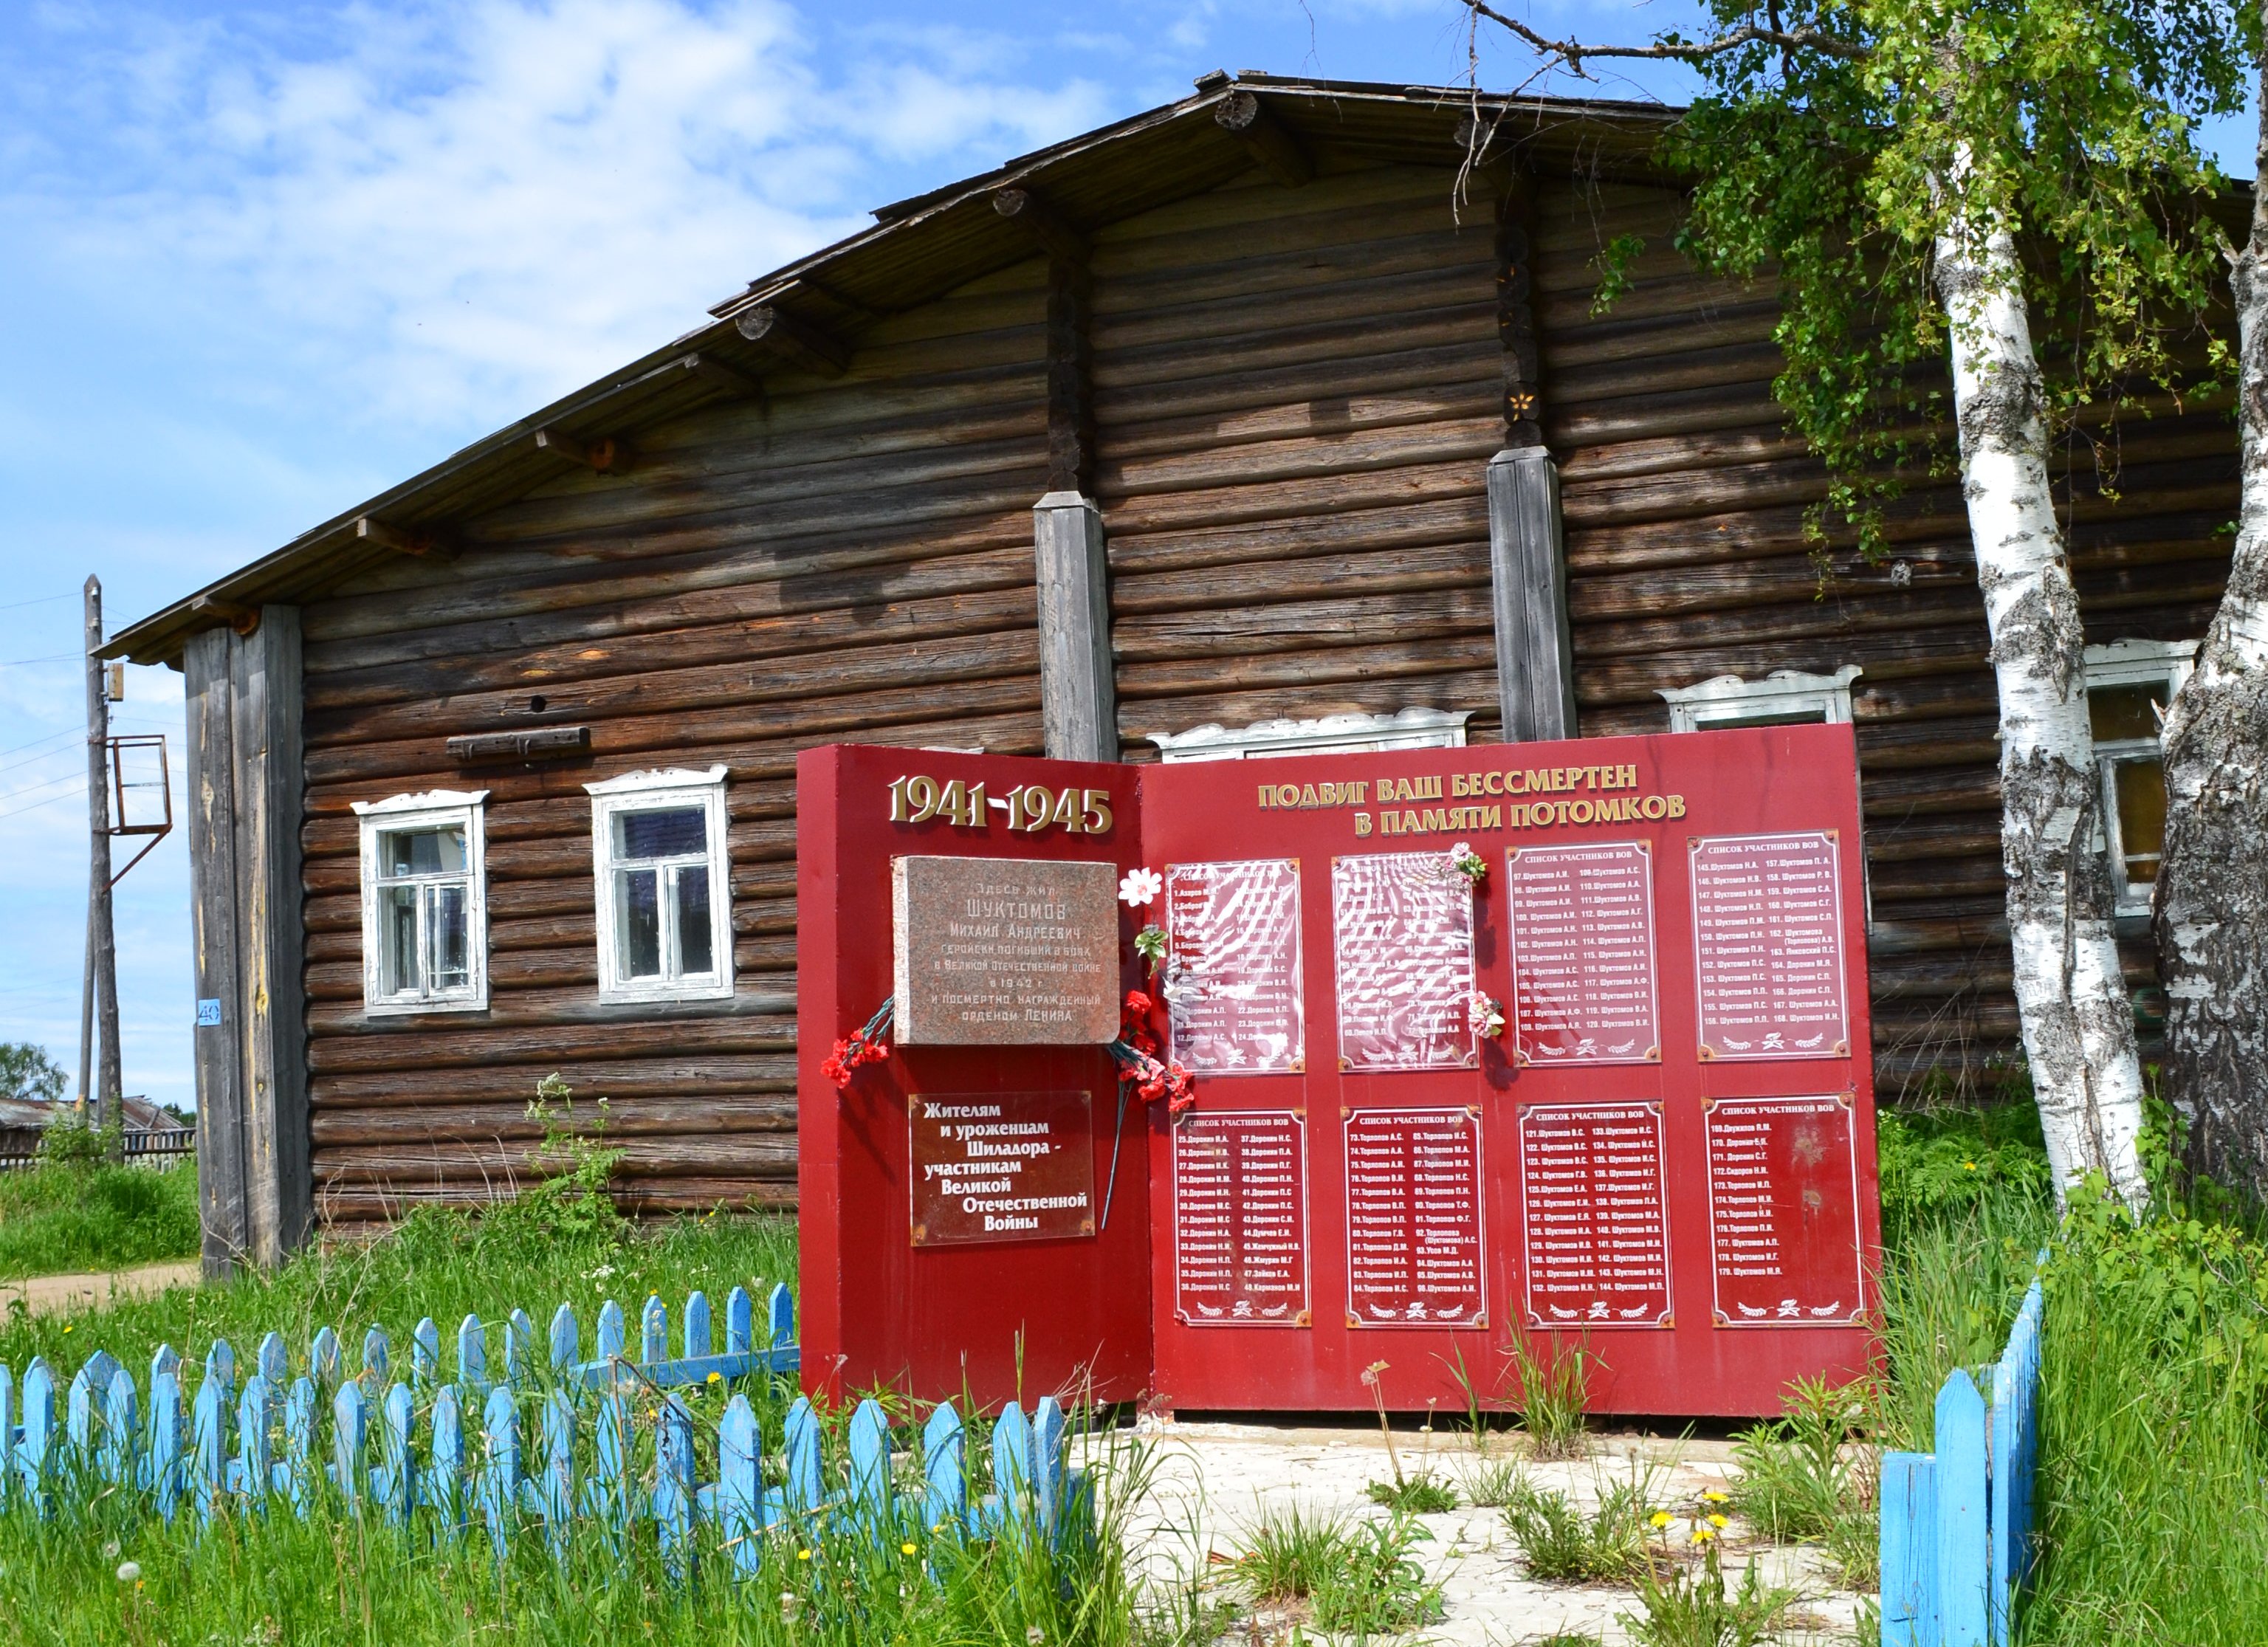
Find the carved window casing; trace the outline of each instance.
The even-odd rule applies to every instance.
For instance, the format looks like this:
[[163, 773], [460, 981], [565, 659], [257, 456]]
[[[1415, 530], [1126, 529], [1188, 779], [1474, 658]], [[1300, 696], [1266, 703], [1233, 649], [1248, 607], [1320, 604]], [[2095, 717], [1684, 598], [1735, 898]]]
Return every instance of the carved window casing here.
[[360, 823], [360, 864], [365, 1013], [374, 1016], [486, 1010], [488, 996], [483, 820], [486, 793], [437, 790], [353, 805]]
[[1830, 676], [1782, 670], [1753, 682], [1729, 673], [1686, 687], [1660, 690], [1660, 694], [1668, 703], [1672, 732], [1681, 732], [1802, 724], [1848, 724], [1852, 720], [1851, 683], [1862, 673], [1858, 665], [1845, 665]]
[[726, 998], [733, 990], [731, 895], [724, 766], [698, 770], [639, 772], [585, 786], [592, 797], [600, 999], [610, 1002]]
[[1470, 713], [1410, 707], [1393, 715], [1342, 714], [1313, 720], [1275, 720], [1233, 730], [1212, 724], [1182, 732], [1147, 735], [1146, 739], [1159, 747], [1162, 762], [1174, 762], [1466, 746], [1465, 723]]

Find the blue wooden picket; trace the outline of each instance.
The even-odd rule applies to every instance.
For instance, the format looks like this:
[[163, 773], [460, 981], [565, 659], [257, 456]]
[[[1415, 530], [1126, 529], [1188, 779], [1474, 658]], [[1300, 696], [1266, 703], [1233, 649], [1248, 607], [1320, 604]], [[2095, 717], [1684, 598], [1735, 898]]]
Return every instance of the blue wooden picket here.
[[2039, 1373], [2043, 1297], [2036, 1280], [2029, 1290], [1991, 1378], [1989, 1398], [1966, 1370], [1955, 1369], [1936, 1399], [1934, 1453], [1885, 1452], [1881, 1474], [1881, 1637], [1884, 1647], [2009, 1647], [2016, 1596], [2029, 1578], [2032, 1555], [2033, 1489], [2037, 1460]]
[[[745, 1580], [761, 1570], [770, 1528], [784, 1528], [799, 1548], [824, 1537], [896, 1546], [921, 1518], [933, 1535], [983, 1538], [1014, 1524], [1053, 1540], [1081, 1500], [1079, 1474], [1068, 1468], [1067, 1416], [1051, 1396], [1027, 1413], [1012, 1403], [993, 1424], [990, 1488], [972, 1489], [967, 1420], [948, 1403], [930, 1415], [920, 1433], [920, 1491], [901, 1501], [888, 1415], [871, 1399], [850, 1413], [840, 1464], [828, 1465], [820, 1413], [799, 1396], [784, 1419], [778, 1485], [767, 1489], [761, 1426], [747, 1392], [733, 1391], [715, 1432], [715, 1479], [703, 1480], [695, 1409], [681, 1391], [799, 1371], [792, 1295], [771, 1288], [760, 1332], [755, 1296], [736, 1286], [724, 1302], [721, 1349], [711, 1300], [697, 1291], [686, 1299], [674, 1346], [664, 1301], [650, 1297], [638, 1311], [638, 1356], [626, 1355], [626, 1313], [610, 1300], [600, 1310], [588, 1360], [575, 1312], [561, 1305], [542, 1336], [526, 1312], [510, 1312], [494, 1358], [485, 1324], [468, 1315], [457, 1330], [451, 1383], [439, 1327], [428, 1316], [410, 1330], [401, 1365], [383, 1325], [364, 1331], [358, 1371], [344, 1377], [338, 1334], [318, 1328], [296, 1375], [290, 1342], [274, 1331], [261, 1338], [243, 1372], [225, 1340], [210, 1344], [192, 1397], [180, 1358], [169, 1346], [152, 1356], [146, 1384], [99, 1349], [59, 1392], [55, 1371], [35, 1357], [20, 1379], [0, 1364], [0, 1511], [55, 1519], [107, 1496], [161, 1518], [310, 1517], [325, 1503], [419, 1539], [451, 1544], [478, 1527], [500, 1561], [520, 1535], [541, 1530], [548, 1552], [563, 1560], [578, 1525], [596, 1528], [623, 1553], [644, 1527], [676, 1580], [694, 1582], [697, 1549], [717, 1548], [719, 1570]], [[652, 1430], [650, 1471], [633, 1458], [642, 1414]]]

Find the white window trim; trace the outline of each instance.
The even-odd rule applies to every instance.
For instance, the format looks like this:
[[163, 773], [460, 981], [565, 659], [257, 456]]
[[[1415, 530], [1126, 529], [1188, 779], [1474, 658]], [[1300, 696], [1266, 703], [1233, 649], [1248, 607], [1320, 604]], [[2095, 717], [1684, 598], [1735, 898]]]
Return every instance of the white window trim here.
[[[2087, 690], [2126, 685], [2167, 684], [2169, 702], [2193, 671], [2200, 643], [2131, 639], [2086, 647], [2083, 654]], [[2153, 888], [2150, 883], [2131, 884], [2126, 878], [2124, 845], [2120, 836], [2113, 768], [2118, 757], [2163, 752], [2160, 738], [2097, 741], [2093, 744], [2100, 791], [2100, 815], [2095, 842], [2106, 858], [2119, 918], [2146, 918], [2151, 909]]]
[[[365, 1016], [380, 1017], [484, 1011], [489, 1008], [488, 947], [485, 896], [484, 806], [488, 792], [438, 790], [351, 804], [360, 827], [359, 857]], [[467, 929], [468, 984], [463, 989], [426, 995], [416, 999], [385, 996], [380, 982], [381, 947], [378, 903], [378, 844], [380, 833], [453, 825], [463, 827], [468, 871]]]
[[1782, 669], [1753, 682], [1728, 673], [1686, 687], [1657, 689], [1668, 704], [1672, 732], [1705, 731], [1771, 717], [1792, 717], [1821, 711], [1828, 724], [1849, 724], [1852, 719], [1851, 683], [1863, 673], [1859, 665], [1844, 665], [1830, 677]]
[[1390, 716], [1351, 712], [1311, 720], [1279, 719], [1232, 730], [1213, 723], [1182, 732], [1144, 735], [1160, 749], [1163, 763], [1466, 746], [1466, 723], [1472, 711], [1449, 711], [1411, 706]]
[[[720, 764], [702, 770], [668, 769], [636, 772], [583, 786], [593, 798], [593, 851], [600, 999], [607, 1004], [731, 998], [734, 991], [732, 897], [725, 785], [727, 768]], [[615, 901], [610, 894], [613, 864], [613, 820], [622, 812], [682, 805], [696, 800], [703, 807], [711, 886], [711, 953], [718, 966], [713, 976], [695, 980], [628, 980], [620, 976]]]

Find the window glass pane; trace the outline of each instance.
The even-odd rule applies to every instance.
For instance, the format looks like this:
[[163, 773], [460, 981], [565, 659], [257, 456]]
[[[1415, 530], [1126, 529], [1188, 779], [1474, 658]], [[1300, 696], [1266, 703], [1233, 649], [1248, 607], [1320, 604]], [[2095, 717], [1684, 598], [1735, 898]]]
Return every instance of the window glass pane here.
[[418, 993], [420, 982], [417, 969], [417, 889], [414, 886], [388, 886], [378, 893], [380, 991], [387, 996]]
[[618, 874], [618, 948], [622, 976], [632, 979], [658, 977], [661, 972], [658, 871], [651, 869], [622, 871]]
[[462, 883], [445, 883], [427, 889], [431, 918], [429, 952], [433, 973], [430, 987], [435, 990], [464, 989], [469, 986], [468, 900], [467, 889]]
[[2147, 757], [2117, 761], [2114, 766], [2113, 779], [2127, 879], [2130, 883], [2154, 883], [2162, 853], [2168, 799], [2161, 761]]
[[623, 812], [615, 814], [616, 853], [622, 859], [637, 859], [672, 856], [704, 855], [707, 846], [704, 808], [692, 808]]
[[1797, 708], [1746, 712], [1732, 710], [1697, 712], [1696, 721], [1697, 730], [1726, 730], [1804, 724], [1825, 724], [1828, 718], [1826, 709], [1822, 708]]
[[681, 866], [675, 874], [675, 912], [681, 974], [689, 975], [711, 974], [714, 969], [708, 868], [705, 864]]
[[2154, 710], [2162, 709], [2168, 701], [2168, 686], [2164, 679], [2153, 681], [2110, 686], [2090, 689], [2088, 695], [2093, 738], [2099, 741], [2158, 738], [2159, 725]]
[[379, 873], [387, 877], [463, 872], [466, 867], [464, 830], [459, 826], [385, 833], [380, 835]]

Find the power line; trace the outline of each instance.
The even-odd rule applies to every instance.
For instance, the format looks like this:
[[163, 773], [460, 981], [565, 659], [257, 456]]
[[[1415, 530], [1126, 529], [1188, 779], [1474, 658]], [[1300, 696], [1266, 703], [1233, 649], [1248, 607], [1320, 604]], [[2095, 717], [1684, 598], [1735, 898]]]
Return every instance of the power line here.
[[[56, 801], [85, 795], [84, 779], [79, 779], [77, 789], [66, 790], [27, 805], [13, 807], [0, 812], [0, 820], [16, 816], [46, 806]], [[48, 786], [41, 785], [27, 790], [18, 791], [19, 794], [37, 793], [37, 789]]]

